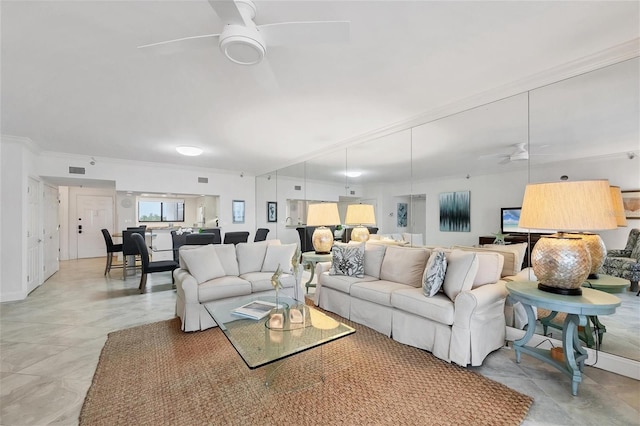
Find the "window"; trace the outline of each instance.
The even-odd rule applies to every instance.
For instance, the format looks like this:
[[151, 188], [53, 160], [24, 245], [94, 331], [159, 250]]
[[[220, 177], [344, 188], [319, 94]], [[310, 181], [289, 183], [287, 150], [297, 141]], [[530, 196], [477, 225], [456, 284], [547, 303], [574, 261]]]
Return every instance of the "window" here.
[[184, 201], [138, 201], [138, 222], [184, 222]]

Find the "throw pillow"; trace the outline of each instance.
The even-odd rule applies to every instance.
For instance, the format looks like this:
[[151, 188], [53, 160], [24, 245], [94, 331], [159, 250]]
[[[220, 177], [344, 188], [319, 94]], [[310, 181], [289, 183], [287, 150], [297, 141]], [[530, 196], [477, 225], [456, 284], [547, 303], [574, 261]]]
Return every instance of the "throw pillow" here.
[[471, 289], [479, 266], [479, 262], [476, 253], [470, 252], [466, 252], [459, 250], [455, 250], [447, 254], [447, 269], [442, 289], [453, 302], [460, 292], [467, 291]]
[[364, 271], [365, 275], [371, 276], [379, 280], [382, 262], [385, 254], [386, 246], [378, 244], [372, 244], [368, 243], [370, 244], [365, 244], [364, 265]]
[[210, 244], [205, 246], [199, 247], [197, 249], [180, 251], [181, 256], [187, 267], [190, 273], [196, 280], [198, 284], [220, 277], [225, 276], [225, 271], [216, 253], [214, 246]]
[[343, 275], [356, 277], [360, 278], [364, 277], [364, 259], [365, 243], [351, 244], [335, 243], [332, 249], [332, 262], [329, 273], [331, 275]]
[[428, 297], [433, 297], [440, 289], [444, 281], [447, 265], [445, 253], [441, 251], [436, 251], [431, 253], [423, 276], [423, 282], [422, 286], [424, 295]]
[[264, 272], [275, 272], [279, 265], [282, 272], [288, 274], [292, 273], [292, 259], [296, 251], [297, 244], [288, 244], [284, 245], [268, 245], [261, 271]]
[[478, 252], [476, 253], [479, 263], [479, 267], [473, 282], [472, 288], [476, 288], [483, 285], [496, 283], [501, 277], [504, 261], [504, 257], [502, 254], [493, 252]]
[[239, 267], [239, 273], [243, 274], [251, 272], [257, 272], [261, 271], [267, 248], [273, 240], [265, 240], [267, 241], [257, 242], [239, 243], [235, 246], [237, 259]]
[[430, 252], [427, 248], [414, 248], [398, 246], [388, 246], [383, 259], [380, 274], [380, 279], [408, 285], [418, 288], [422, 287], [422, 278]]

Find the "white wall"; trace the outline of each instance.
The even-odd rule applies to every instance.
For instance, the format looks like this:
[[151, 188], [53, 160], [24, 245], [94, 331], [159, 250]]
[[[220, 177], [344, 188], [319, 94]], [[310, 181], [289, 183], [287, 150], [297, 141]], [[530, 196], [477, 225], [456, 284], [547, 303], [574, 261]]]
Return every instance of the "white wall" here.
[[[453, 178], [416, 182], [412, 183], [412, 193], [417, 194], [426, 194], [426, 229], [425, 244], [446, 246], [478, 244], [478, 237], [500, 232], [500, 208], [521, 206], [525, 188], [529, 180], [536, 182], [559, 181], [562, 175], [568, 175], [570, 180], [608, 179], [612, 185], [620, 186], [622, 190], [640, 189], [640, 158], [630, 160], [625, 156], [619, 157], [566, 161], [533, 168], [530, 172], [524, 162], [522, 171], [465, 178]], [[439, 194], [446, 191], [471, 191], [471, 232], [440, 232], [439, 227]], [[396, 202], [409, 199], [400, 195], [406, 194], [406, 185], [387, 185], [365, 188], [366, 197], [377, 198], [381, 214], [377, 218], [381, 233], [406, 232], [396, 226]], [[625, 245], [630, 229], [640, 227], [640, 220], [628, 220], [627, 227], [598, 232], [608, 248], [621, 248]]]
[[33, 152], [29, 141], [25, 139], [2, 136], [0, 143], [0, 156], [2, 180], [0, 182], [0, 204], [2, 211], [2, 215], [0, 219], [0, 250], [2, 255], [0, 259], [0, 302], [24, 299], [27, 295], [27, 245], [26, 236], [27, 222], [27, 188], [29, 176], [36, 177]]
[[[44, 153], [39, 156], [38, 173], [43, 176], [62, 177], [69, 178], [68, 166], [79, 166], [87, 168], [83, 178], [110, 181], [114, 181], [118, 196], [118, 207], [121, 199], [120, 193], [125, 191], [183, 194], [197, 194], [219, 196], [218, 212], [222, 231], [245, 231], [255, 232], [255, 191], [254, 176], [248, 175], [241, 177], [239, 173], [164, 164], [117, 160], [98, 157], [94, 166], [89, 166], [85, 157], [55, 153]], [[245, 224], [232, 224], [232, 200], [245, 200]], [[124, 222], [130, 216], [119, 216], [118, 225], [132, 226]], [[198, 183], [198, 177], [208, 177], [208, 183]]]

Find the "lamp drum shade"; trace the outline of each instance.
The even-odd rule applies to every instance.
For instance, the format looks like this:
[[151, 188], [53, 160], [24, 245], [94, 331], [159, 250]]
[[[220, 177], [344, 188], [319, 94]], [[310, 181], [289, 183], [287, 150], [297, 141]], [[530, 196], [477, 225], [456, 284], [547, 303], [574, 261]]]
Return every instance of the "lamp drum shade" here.
[[610, 188], [614, 210], [615, 217], [618, 227], [622, 227], [627, 226], [626, 216], [623, 203], [621, 189], [617, 186], [610, 186]]
[[537, 229], [552, 229], [560, 231], [590, 231], [612, 229], [617, 227], [610, 186], [607, 180], [593, 180], [589, 181], [561, 182], [530, 184], [526, 187], [519, 224], [520, 228]]

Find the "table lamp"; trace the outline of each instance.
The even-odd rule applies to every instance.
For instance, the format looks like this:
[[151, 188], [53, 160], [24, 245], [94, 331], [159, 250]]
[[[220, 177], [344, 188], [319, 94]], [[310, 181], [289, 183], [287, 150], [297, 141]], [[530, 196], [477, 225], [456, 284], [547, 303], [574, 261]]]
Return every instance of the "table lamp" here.
[[317, 226], [312, 236], [312, 242], [314, 249], [317, 254], [329, 254], [334, 240], [333, 232], [325, 226], [340, 224], [340, 220], [337, 203], [318, 203], [309, 205], [307, 216], [307, 226]]
[[526, 185], [519, 223], [519, 227], [531, 229], [556, 229], [558, 233], [540, 238], [531, 254], [531, 261], [534, 272], [539, 281], [538, 288], [544, 291], [567, 295], [582, 295], [581, 287], [591, 270], [591, 256], [583, 239], [576, 235], [571, 235], [567, 231], [588, 231], [612, 229], [617, 227], [610, 187], [607, 180], [591, 180], [587, 181], [542, 183]]
[[[591, 268], [587, 279], [598, 279], [598, 272], [604, 262], [606, 255], [606, 247], [603, 240], [598, 234], [592, 233], [579, 233], [574, 234], [579, 236], [584, 240], [591, 257]], [[626, 219], [624, 213], [624, 209], [620, 187], [610, 186], [610, 190], [611, 194], [614, 211], [614, 215], [618, 227], [622, 226], [626, 226]]]
[[345, 222], [348, 225], [355, 225], [351, 232], [351, 240], [362, 242], [369, 240], [369, 231], [366, 225], [375, 225], [375, 214], [373, 205], [365, 204], [352, 204], [347, 207]]

